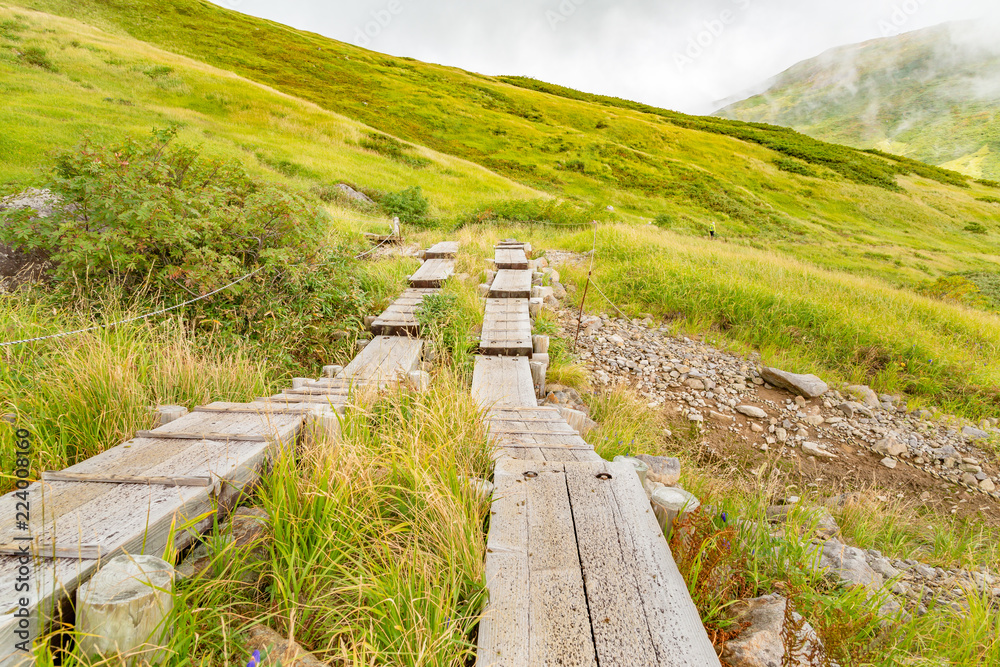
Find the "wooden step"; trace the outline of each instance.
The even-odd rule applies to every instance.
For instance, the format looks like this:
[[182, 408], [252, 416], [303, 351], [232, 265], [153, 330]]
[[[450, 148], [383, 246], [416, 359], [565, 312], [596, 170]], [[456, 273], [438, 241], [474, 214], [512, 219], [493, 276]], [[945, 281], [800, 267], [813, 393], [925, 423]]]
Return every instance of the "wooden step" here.
[[528, 260], [522, 247], [497, 247], [495, 251], [495, 265], [497, 269], [525, 270], [529, 268]]
[[479, 351], [486, 355], [528, 356], [532, 355], [531, 322], [527, 299], [505, 299], [487, 298]]
[[435, 259], [453, 259], [457, 253], [459, 244], [455, 241], [442, 241], [432, 246], [425, 251], [424, 260]]
[[439, 288], [454, 272], [454, 260], [448, 259], [430, 259], [423, 262], [416, 272], [409, 277], [409, 283], [411, 287], [422, 288]]
[[426, 295], [441, 292], [436, 288], [409, 288], [382, 313], [378, 316], [371, 326], [372, 333], [383, 335], [406, 336], [415, 336], [419, 333], [420, 325], [415, 315]]
[[499, 269], [491, 285], [488, 296], [492, 298], [521, 298], [526, 299], [530, 298], [532, 273], [530, 270]]
[[495, 489], [487, 547], [486, 576], [490, 599], [479, 628], [477, 666], [525, 667], [548, 664], [597, 665], [683, 665], [716, 667], [720, 664], [633, 468], [628, 463], [527, 461], [504, 458], [497, 462], [494, 474]]

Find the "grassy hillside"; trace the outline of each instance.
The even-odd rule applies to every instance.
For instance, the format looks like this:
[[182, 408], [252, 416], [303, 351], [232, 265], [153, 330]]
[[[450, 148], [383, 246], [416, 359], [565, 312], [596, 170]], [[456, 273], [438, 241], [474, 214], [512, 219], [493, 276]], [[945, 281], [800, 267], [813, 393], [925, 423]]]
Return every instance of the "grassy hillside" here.
[[[786, 130], [680, 115], [636, 104], [585, 95], [516, 78], [501, 81], [449, 68], [389, 57], [192, 0], [172, 0], [166, 3], [33, 0], [22, 4], [73, 16], [121, 35], [126, 34], [231, 71], [432, 149], [473, 161], [519, 183], [591, 207], [613, 205], [622, 220], [659, 218], [662, 225], [701, 234], [711, 220], [720, 223], [723, 236], [807, 256], [828, 266], [871, 273], [904, 283], [954, 271], [995, 271], [991, 256], [1000, 254], [1000, 207], [976, 199], [1000, 193], [956, 175], [819, 142]], [[158, 92], [159, 105], [181, 106], [192, 120], [207, 116], [222, 120], [235, 113], [203, 90], [189, 94]], [[437, 180], [436, 193], [467, 191], [463, 204], [508, 196], [499, 190], [482, 197], [435, 169], [429, 171], [396, 161], [391, 171], [422, 185]], [[79, 50], [49, 34], [49, 59], [68, 73], [51, 75], [53, 87], [71, 74]], [[39, 158], [29, 137], [9, 168], [20, 173]], [[991, 233], [972, 237], [964, 229], [974, 219]], [[138, 72], [130, 78], [157, 92], [157, 84]], [[69, 103], [59, 113], [75, 117]], [[91, 95], [92, 104], [109, 96]]]
[[977, 178], [1000, 179], [1000, 61], [1000, 50], [975, 40], [975, 25], [959, 23], [945, 25], [831, 50], [818, 57], [798, 64], [778, 76], [765, 92], [729, 106], [718, 112], [721, 117], [789, 126], [816, 138], [866, 148], [877, 148], [956, 170]]
[[[373, 192], [420, 185], [431, 201], [433, 216], [442, 224], [511, 219], [560, 218], [657, 224], [634, 238], [634, 265], [665, 260], [656, 246], [688, 240], [686, 261], [698, 276], [719, 277], [716, 287], [692, 285], [666, 299], [672, 281], [658, 283], [659, 297], [637, 287], [622, 300], [639, 308], [687, 315], [692, 325], [724, 327], [734, 342], [769, 350], [776, 360], [837, 375], [865, 377], [886, 388], [904, 388], [978, 415], [993, 402], [1000, 359], [994, 341], [977, 333], [953, 337], [952, 330], [979, 332], [997, 318], [938, 300], [921, 310], [939, 360], [930, 379], [919, 364], [897, 377], [884, 369], [913, 362], [924, 350], [911, 344], [912, 292], [954, 273], [966, 273], [988, 296], [995, 290], [1000, 246], [1000, 189], [919, 163], [819, 142], [783, 128], [683, 115], [624, 100], [595, 96], [515, 76], [494, 79], [367, 51], [191, 0], [162, 4], [35, 1], [26, 4], [77, 16], [87, 23], [17, 7], [0, 8], [0, 69], [7, 102], [0, 112], [0, 179], [8, 190], [43, 181], [37, 174], [52, 150], [75, 144], [84, 133], [104, 142], [174, 122], [181, 124], [180, 140], [203, 144], [205, 152], [240, 159], [255, 174], [307, 191], [343, 181]], [[884, 320], [844, 325], [872, 304], [863, 301], [846, 313], [829, 308], [830, 300], [860, 292], [878, 302], [905, 304], [883, 312]], [[334, 236], [375, 228], [382, 220], [350, 208], [329, 204]], [[822, 272], [828, 287], [814, 291], [809, 276], [781, 269], [787, 262]], [[700, 241], [712, 221], [726, 243], [724, 250]], [[787, 281], [757, 274], [747, 268], [770, 263]], [[546, 197], [566, 201], [560, 210], [523, 202]], [[810, 329], [810, 335], [789, 335], [789, 329]], [[990, 311], [990, 300], [968, 302]], [[774, 309], [800, 315], [774, 318]], [[548, 243], [564, 243], [556, 233]]]

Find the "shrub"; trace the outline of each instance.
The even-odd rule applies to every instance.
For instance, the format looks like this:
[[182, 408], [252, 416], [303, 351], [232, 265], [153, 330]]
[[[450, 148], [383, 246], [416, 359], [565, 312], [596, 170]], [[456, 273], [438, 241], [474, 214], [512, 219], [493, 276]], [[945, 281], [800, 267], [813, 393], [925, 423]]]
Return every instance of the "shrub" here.
[[408, 154], [415, 149], [412, 145], [404, 143], [393, 137], [375, 132], [370, 132], [358, 143], [361, 147], [417, 169], [425, 167], [431, 163], [430, 159]]
[[413, 186], [398, 192], [385, 194], [381, 196], [379, 203], [382, 209], [390, 216], [398, 216], [401, 222], [421, 226], [429, 224], [428, 214], [429, 208], [429, 202], [422, 192], [420, 186]]
[[994, 180], [982, 179], [977, 179], [975, 182], [978, 184], [983, 185], [989, 187], [1000, 189], [1000, 182]]
[[916, 292], [942, 300], [962, 303], [975, 307], [983, 307], [988, 305], [988, 301], [980, 291], [976, 284], [963, 275], [952, 275], [940, 277], [934, 281], [925, 281], [917, 285]]
[[808, 164], [796, 159], [779, 157], [774, 159], [773, 163], [779, 170], [815, 178], [820, 177], [820, 174], [813, 169]]
[[655, 217], [654, 222], [656, 226], [661, 228], [668, 229], [672, 227], [675, 221], [674, 217], [672, 215], [665, 213], [660, 213]]
[[190, 327], [243, 338], [249, 336], [276, 358], [293, 360], [325, 356], [344, 317], [355, 320], [368, 299], [360, 290], [348, 249], [322, 246], [328, 223], [325, 214], [300, 195], [275, 185], [252, 180], [238, 162], [215, 160], [202, 156], [198, 149], [173, 143], [176, 129], [156, 130], [146, 140], [127, 139], [111, 147], [87, 141], [57, 157], [48, 188], [62, 199], [62, 207], [48, 218], [32, 218], [33, 210], [6, 213], [6, 224], [0, 226], [0, 242], [47, 255], [54, 263], [52, 289], [79, 289], [83, 298], [98, 303], [135, 299], [135, 307], [148, 308], [153, 293], [170, 305], [210, 291], [253, 272], [252, 278], [183, 310]]
[[26, 48], [19, 55], [21, 61], [27, 65], [34, 66], [51, 71], [56, 71], [54, 65], [48, 58], [45, 50], [39, 47], [32, 46]]
[[964, 227], [964, 231], [977, 234], [986, 234], [988, 229], [980, 223], [973, 221], [968, 224]]
[[609, 125], [607, 121], [602, 119], [598, 121], [596, 125], [596, 129], [605, 129], [609, 127]]
[[75, 277], [103, 278], [112, 274], [130, 283], [151, 277], [164, 284], [181, 284], [193, 291], [212, 289], [259, 266], [283, 267], [315, 254], [322, 214], [309, 208], [301, 197], [278, 188], [253, 182], [238, 163], [204, 159], [195, 148], [171, 145], [176, 129], [153, 131], [153, 136], [143, 142], [129, 139], [114, 147], [98, 146], [87, 140], [71, 151], [58, 155], [50, 189], [63, 200], [63, 208], [49, 218], [31, 218], [28, 211], [12, 214], [12, 221], [1, 233], [5, 242], [48, 255], [56, 264], [55, 277], [65, 280]]
[[580, 160], [571, 160], [569, 161], [557, 163], [557, 168], [568, 171], [572, 171], [580, 173], [586, 173], [586, 166], [584, 162]]
[[982, 202], [996, 204], [1000, 204], [1000, 198], [995, 197], [991, 196], [984, 196], [982, 197], [977, 197], [976, 200]]

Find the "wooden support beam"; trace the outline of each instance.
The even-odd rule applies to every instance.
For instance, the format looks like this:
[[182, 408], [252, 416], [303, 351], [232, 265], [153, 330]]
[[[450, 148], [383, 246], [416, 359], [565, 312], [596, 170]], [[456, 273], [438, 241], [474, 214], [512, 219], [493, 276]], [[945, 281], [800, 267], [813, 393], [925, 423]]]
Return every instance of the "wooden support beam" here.
[[201, 433], [140, 430], [136, 432], [135, 438], [168, 439], [181, 439], [202, 440], [225, 441], [268, 442], [273, 440], [272, 436], [249, 434], [251, 435], [241, 434], [219, 433], [209, 432]]

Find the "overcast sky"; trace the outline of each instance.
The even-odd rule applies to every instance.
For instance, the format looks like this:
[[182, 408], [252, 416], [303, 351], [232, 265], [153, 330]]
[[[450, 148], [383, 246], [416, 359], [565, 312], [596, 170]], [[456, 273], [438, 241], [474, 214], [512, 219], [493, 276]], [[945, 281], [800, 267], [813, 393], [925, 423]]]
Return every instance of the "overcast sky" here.
[[719, 107], [722, 100], [752, 92], [766, 79], [831, 47], [904, 32], [949, 21], [981, 17], [1000, 18], [1000, 0], [350, 0], [214, 0], [218, 4], [378, 51], [490, 74], [526, 75], [589, 92], [614, 95], [691, 113], [708, 113]]

